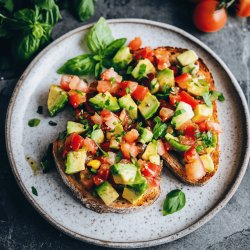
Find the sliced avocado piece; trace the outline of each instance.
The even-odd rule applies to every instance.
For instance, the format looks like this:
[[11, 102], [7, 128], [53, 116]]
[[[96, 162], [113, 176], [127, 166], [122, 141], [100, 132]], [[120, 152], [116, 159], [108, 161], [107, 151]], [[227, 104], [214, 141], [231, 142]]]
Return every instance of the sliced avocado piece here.
[[81, 171], [85, 169], [85, 162], [87, 154], [87, 152], [85, 148], [83, 148], [76, 151], [72, 151], [67, 154], [66, 163], [65, 162], [66, 168], [65, 173], [68, 174], [74, 174]]
[[130, 54], [130, 50], [129, 47], [123, 47], [121, 48], [120, 48], [116, 54], [113, 59], [113, 64], [114, 62], [115, 66], [121, 69], [126, 67], [132, 60], [133, 58], [131, 52]]
[[198, 58], [197, 54], [192, 50], [188, 50], [184, 52], [177, 56], [177, 60], [182, 66], [186, 66], [186, 65], [194, 63], [194, 62], [199, 59]]
[[187, 65], [184, 67], [183, 66], [181, 70], [182, 74], [186, 73], [190, 73], [190, 74], [194, 75], [198, 72], [199, 68], [199, 65], [197, 64], [192, 63]]
[[96, 188], [96, 192], [98, 195], [103, 201], [107, 206], [114, 202], [119, 196], [119, 195], [115, 189], [112, 186], [109, 182], [105, 181], [104, 181], [97, 187]]
[[198, 123], [203, 121], [209, 118], [213, 115], [213, 107], [208, 107], [207, 105], [203, 104], [199, 104], [195, 107], [194, 112], [194, 117], [192, 119], [193, 122]]
[[154, 74], [156, 70], [155, 69], [154, 65], [147, 59], [142, 59], [144, 60], [139, 60], [139, 61], [136, 66], [133, 70], [131, 74], [132, 74], [132, 75], [135, 79], [139, 79], [143, 77], [145, 77], [149, 74], [152, 73]]
[[67, 134], [70, 134], [75, 132], [76, 133], [80, 134], [86, 131], [86, 126], [83, 124], [75, 122], [69, 121], [67, 123]]
[[200, 157], [204, 166], [204, 167], [207, 173], [208, 172], [213, 172], [214, 170], [214, 164], [212, 159], [210, 155], [208, 154], [203, 154], [205, 155], [201, 155]]
[[112, 96], [108, 91], [104, 93], [100, 93], [93, 97], [89, 99], [89, 101], [96, 110], [100, 110], [105, 109], [112, 111], [116, 111], [120, 110], [120, 108], [118, 104], [117, 98]]
[[139, 202], [142, 197], [143, 197], [144, 193], [140, 194], [139, 194], [131, 188], [127, 187], [125, 187], [122, 194], [122, 197], [127, 200], [134, 205]]
[[158, 78], [155, 78], [151, 81], [150, 86], [150, 92], [153, 94], [157, 93], [160, 89], [160, 85], [157, 79]]
[[102, 130], [103, 129], [97, 129], [93, 131], [92, 131], [91, 135], [91, 139], [93, 139], [96, 143], [100, 144], [103, 143], [105, 138], [104, 139], [104, 134]]
[[176, 129], [179, 129], [184, 123], [193, 118], [194, 114], [194, 113], [191, 106], [188, 104], [184, 102], [179, 102], [179, 104], [178, 104], [173, 117], [171, 121], [171, 124], [175, 126]]
[[145, 119], [148, 119], [152, 117], [156, 112], [160, 105], [160, 104], [156, 97], [153, 95], [149, 93], [147, 93], [145, 97], [141, 103], [140, 103], [138, 107], [142, 115]]
[[146, 161], [150, 160], [150, 156], [154, 156], [158, 155], [158, 141], [154, 141], [150, 142], [147, 146], [146, 149], [143, 154], [142, 157], [143, 160], [148, 160]]
[[188, 151], [186, 150], [190, 149], [190, 146], [182, 144], [179, 142], [178, 138], [174, 137], [170, 134], [166, 134], [165, 139], [166, 137], [166, 139], [176, 151], [183, 152]]
[[49, 110], [49, 115], [53, 117], [54, 116], [65, 107], [65, 106], [68, 101], [68, 97], [67, 92], [60, 88], [59, 86], [55, 85], [51, 85], [50, 88], [47, 102], [48, 112]]
[[157, 73], [157, 79], [160, 85], [160, 89], [162, 92], [166, 92], [166, 90], [170, 88], [175, 86], [174, 73], [174, 71], [168, 68], [165, 68]]
[[153, 137], [153, 135], [152, 131], [151, 131], [147, 128], [139, 128], [140, 137], [139, 142], [140, 142], [144, 144], [149, 142], [152, 141]]
[[193, 82], [195, 81], [190, 82], [188, 85], [187, 91], [192, 94], [196, 96], [201, 96], [206, 93], [209, 92], [209, 84], [205, 81], [200, 79], [200, 80]]
[[137, 172], [137, 167], [132, 164], [118, 163], [113, 165], [112, 165], [110, 169], [111, 172], [115, 183], [118, 184], [126, 184], [133, 183], [135, 179]]
[[137, 119], [138, 115], [138, 109], [136, 104], [132, 98], [130, 94], [128, 94], [124, 96], [118, 99], [120, 100], [118, 100], [120, 107], [121, 107], [127, 110], [127, 111], [129, 115], [132, 119]]

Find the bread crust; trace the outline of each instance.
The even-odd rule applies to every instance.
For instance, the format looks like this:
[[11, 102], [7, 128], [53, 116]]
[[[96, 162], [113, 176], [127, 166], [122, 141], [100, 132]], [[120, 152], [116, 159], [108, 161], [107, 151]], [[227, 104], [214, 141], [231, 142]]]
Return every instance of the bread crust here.
[[89, 191], [85, 189], [81, 182], [76, 179], [74, 175], [67, 175], [65, 172], [65, 164], [62, 158], [60, 148], [62, 148], [63, 142], [58, 140], [53, 143], [53, 155], [56, 167], [60, 176], [67, 187], [71, 190], [75, 197], [79, 199], [85, 207], [99, 213], [106, 213], [110, 212], [115, 213], [129, 213], [133, 211], [139, 210], [152, 204], [159, 197], [160, 193], [160, 187], [150, 187], [143, 196], [138, 203], [139, 204], [134, 205], [122, 198], [119, 198], [109, 206], [105, 205], [101, 199], [95, 196]]
[[[179, 179], [185, 183], [191, 185], [196, 186], [194, 185], [200, 186], [206, 184], [214, 175], [217, 172], [219, 163], [219, 139], [217, 135], [217, 142], [216, 149], [211, 153], [211, 157], [214, 163], [214, 167], [215, 167], [214, 171], [212, 173], [208, 173], [201, 179], [197, 181], [191, 181], [187, 179], [185, 171], [185, 167], [181, 163], [174, 155], [168, 152], [162, 156], [163, 161], [165, 166]], [[204, 75], [206, 80], [210, 85], [210, 89], [215, 89], [215, 86], [213, 76], [204, 62], [200, 57], [197, 61], [199, 65], [199, 72], [203, 74]], [[172, 62], [176, 62], [176, 57], [180, 54], [187, 50], [187, 49], [178, 48], [170, 47], [161, 47], [166, 49], [170, 54], [170, 61]], [[213, 113], [212, 120], [215, 122], [219, 123], [218, 116], [217, 107], [216, 102], [213, 102]]]

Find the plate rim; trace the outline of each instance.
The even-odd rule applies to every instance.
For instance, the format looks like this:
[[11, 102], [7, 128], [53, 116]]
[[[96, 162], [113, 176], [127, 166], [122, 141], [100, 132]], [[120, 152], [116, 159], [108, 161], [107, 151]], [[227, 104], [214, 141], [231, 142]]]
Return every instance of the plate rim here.
[[29, 74], [33, 67], [46, 52], [65, 39], [76, 33], [78, 33], [91, 27], [96, 22], [81, 26], [66, 33], [58, 38], [45, 48], [35, 57], [22, 74], [17, 83], [11, 96], [7, 110], [5, 125], [5, 140], [7, 153], [11, 168], [19, 187], [26, 198], [39, 214], [54, 227], [67, 235], [79, 240], [96, 245], [108, 247], [123, 248], [130, 248], [149, 247], [159, 245], [170, 242], [183, 237], [191, 233], [199, 228], [215, 216], [228, 202], [236, 192], [246, 171], [250, 156], [250, 121], [248, 105], [246, 99], [240, 86], [233, 74], [223, 61], [205, 44], [194, 36], [183, 30], [172, 25], [146, 19], [128, 18], [122, 18], [120, 19], [108, 19], [107, 23], [135, 23], [153, 26], [173, 31], [196, 43], [219, 63], [225, 71], [231, 80], [234, 87], [239, 96], [242, 105], [244, 110], [246, 134], [244, 152], [241, 154], [244, 155], [240, 169], [238, 173], [234, 179], [234, 183], [229, 187], [224, 196], [210, 211], [191, 225], [176, 233], [156, 239], [140, 241], [125, 242], [109, 241], [102, 240], [82, 235], [67, 228], [55, 220], [41, 208], [39, 204], [27, 190], [22, 182], [17, 170], [12, 150], [12, 144], [10, 140], [10, 127], [12, 115], [12, 111], [14, 107], [15, 101], [21, 86]]

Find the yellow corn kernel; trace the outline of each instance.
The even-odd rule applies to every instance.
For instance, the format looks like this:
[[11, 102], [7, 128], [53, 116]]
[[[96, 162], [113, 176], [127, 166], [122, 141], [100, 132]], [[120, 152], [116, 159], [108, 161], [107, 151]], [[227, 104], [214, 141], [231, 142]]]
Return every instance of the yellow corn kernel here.
[[91, 161], [87, 163], [87, 166], [91, 167], [96, 170], [100, 167], [101, 163], [99, 160], [91, 160]]

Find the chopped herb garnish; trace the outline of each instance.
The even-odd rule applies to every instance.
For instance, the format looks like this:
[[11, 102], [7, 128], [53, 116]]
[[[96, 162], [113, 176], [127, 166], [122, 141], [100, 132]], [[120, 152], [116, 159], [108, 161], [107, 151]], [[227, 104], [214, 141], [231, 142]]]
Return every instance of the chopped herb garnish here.
[[48, 123], [50, 126], [57, 126], [57, 123], [53, 121], [50, 120]]
[[121, 151], [118, 151], [115, 157], [115, 161], [116, 163], [120, 162], [120, 161], [123, 157], [123, 155]]
[[108, 106], [110, 105], [110, 100], [108, 98], [105, 102], [105, 105]]
[[115, 79], [116, 78], [112, 77], [110, 79], [111, 84], [113, 85], [115, 83]]
[[43, 106], [38, 106], [37, 111], [38, 114], [43, 114]]
[[130, 94], [131, 91], [129, 87], [127, 87], [125, 88], [126, 94]]
[[43, 173], [47, 173], [48, 172], [53, 168], [54, 168], [54, 162], [52, 152], [53, 148], [53, 144], [50, 144], [47, 149], [46, 152], [41, 160], [41, 166]]
[[132, 163], [133, 164], [138, 168], [140, 168], [140, 166], [136, 159], [130, 154], [130, 160]]
[[92, 168], [91, 167], [90, 172], [94, 174], [97, 173], [97, 170]]
[[102, 149], [98, 143], [96, 143], [96, 144], [99, 149], [103, 154], [105, 157], [109, 157], [109, 154]]
[[37, 189], [33, 186], [30, 188], [32, 189], [32, 193], [36, 196], [38, 196], [38, 194]]
[[156, 123], [156, 124], [153, 129], [153, 135], [154, 139], [159, 139], [160, 137], [164, 137], [166, 134], [167, 128], [167, 124], [162, 122], [161, 118], [157, 116], [157, 117], [154, 118], [154, 120]]
[[93, 127], [93, 131], [99, 129], [100, 127], [100, 125], [99, 124], [95, 124]]
[[133, 106], [129, 106], [129, 110], [133, 110], [135, 108]]
[[34, 118], [35, 119], [31, 119], [28, 121], [28, 125], [31, 127], [35, 127], [39, 125], [40, 123], [40, 119]]
[[83, 95], [83, 92], [79, 90], [75, 90], [78, 94]]
[[202, 96], [203, 99], [207, 106], [211, 107], [212, 103], [210, 99], [210, 95], [209, 92], [205, 92]]
[[138, 77], [137, 77], [139, 80], [146, 76], [146, 65], [145, 64], [141, 64], [139, 68], [138, 75]]
[[133, 70], [133, 67], [132, 66], [128, 66], [127, 71], [126, 73], [129, 74], [131, 74]]
[[186, 112], [185, 109], [182, 109], [178, 110], [175, 112], [173, 117], [179, 116], [180, 115]]
[[196, 148], [197, 153], [201, 153], [203, 150], [204, 149], [202, 145], [198, 145]]

